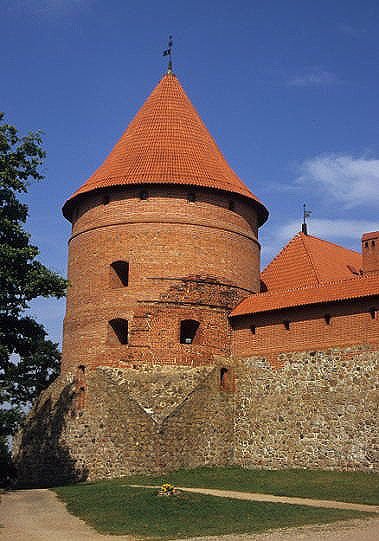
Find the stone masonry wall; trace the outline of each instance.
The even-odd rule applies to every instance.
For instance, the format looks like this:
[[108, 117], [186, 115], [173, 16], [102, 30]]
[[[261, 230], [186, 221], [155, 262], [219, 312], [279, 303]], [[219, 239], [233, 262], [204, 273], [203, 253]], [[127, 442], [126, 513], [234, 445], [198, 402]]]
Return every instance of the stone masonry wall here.
[[[116, 369], [107, 367], [94, 370], [79, 385], [73, 376], [61, 376], [41, 396], [29, 416], [27, 424], [15, 444], [15, 456], [18, 469], [20, 486], [51, 485], [71, 481], [118, 477], [137, 472], [158, 472], [184, 467], [194, 467], [207, 464], [218, 465], [231, 463], [233, 452], [233, 395], [220, 389], [219, 369], [214, 367], [185, 368], [144, 365], [137, 369]], [[79, 394], [84, 387], [85, 397]]]
[[240, 360], [217, 358], [214, 365], [193, 367], [144, 364], [135, 369], [103, 367], [74, 375], [61, 376], [40, 396], [14, 446], [21, 485], [49, 485], [72, 481], [118, 477], [137, 472], [161, 472], [204, 465], [238, 464], [244, 467], [273, 469], [296, 468], [379, 471], [378, 424], [379, 383], [378, 378], [379, 347], [370, 344], [343, 348], [281, 354], [282, 368], [274, 368], [265, 357], [252, 357]]
[[379, 470], [378, 423], [379, 384], [378, 377], [379, 352], [368, 345], [346, 348], [332, 348], [328, 350], [282, 354], [283, 368], [273, 369], [265, 357], [252, 357], [241, 361], [236, 371], [235, 462], [245, 467], [270, 469], [297, 468], [352, 470]]

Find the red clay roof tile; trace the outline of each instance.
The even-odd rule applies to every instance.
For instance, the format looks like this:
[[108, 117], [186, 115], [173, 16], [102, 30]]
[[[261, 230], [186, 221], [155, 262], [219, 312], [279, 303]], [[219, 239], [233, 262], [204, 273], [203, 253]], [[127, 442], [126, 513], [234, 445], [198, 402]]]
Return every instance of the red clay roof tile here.
[[287, 244], [263, 271], [261, 275], [262, 284], [267, 290], [293, 288], [314, 285], [327, 281], [353, 278], [355, 269], [358, 273], [362, 266], [362, 259], [361, 254], [329, 242], [300, 232]]
[[71, 213], [72, 203], [79, 195], [95, 190], [109, 187], [140, 184], [175, 184], [205, 187], [240, 194], [256, 203], [261, 224], [267, 219], [268, 213], [264, 206], [231, 169], [174, 74], [166, 74], [148, 98], [104, 162], [86, 182], [73, 195], [65, 204], [63, 208], [64, 215], [69, 218]]
[[287, 308], [323, 303], [342, 301], [363, 297], [374, 296], [379, 296], [379, 273], [361, 276], [346, 280], [323, 282], [317, 285], [294, 289], [290, 289], [274, 290], [249, 296], [242, 301], [230, 314], [232, 317], [265, 312], [275, 311]]

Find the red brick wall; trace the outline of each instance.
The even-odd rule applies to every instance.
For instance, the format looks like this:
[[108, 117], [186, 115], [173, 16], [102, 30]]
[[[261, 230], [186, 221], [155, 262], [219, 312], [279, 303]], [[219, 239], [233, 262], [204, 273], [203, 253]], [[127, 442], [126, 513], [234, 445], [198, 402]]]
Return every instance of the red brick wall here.
[[[239, 357], [246, 357], [254, 355], [266, 355], [274, 365], [281, 366], [280, 353], [295, 351], [302, 351], [348, 345], [375, 343], [379, 343], [379, 326], [378, 311], [376, 311], [373, 318], [370, 309], [374, 307], [379, 310], [379, 298], [362, 301], [338, 303], [286, 310], [237, 318], [233, 320], [232, 349], [232, 355]], [[325, 315], [330, 315], [330, 324], [326, 322]], [[289, 330], [284, 326], [284, 321], [289, 321]], [[255, 335], [251, 329], [251, 325], [255, 326]]]
[[[256, 213], [253, 205], [239, 198], [201, 189], [196, 191], [196, 203], [188, 202], [187, 195], [191, 190], [179, 187], [148, 187], [148, 200], [139, 200], [140, 188], [110, 192], [110, 203], [102, 204], [104, 194], [91, 194], [80, 202], [75, 217], [69, 248], [68, 276], [70, 283], [67, 299], [63, 349], [63, 371], [81, 364], [91, 367], [104, 364], [118, 365], [120, 361], [131, 363], [143, 360], [184, 364], [199, 364], [212, 361], [212, 353], [228, 354], [230, 350], [230, 329], [227, 314], [244, 296], [259, 289], [259, 257], [260, 249], [257, 239]], [[129, 345], [115, 346], [108, 342], [108, 320], [122, 318], [129, 320]], [[191, 346], [179, 343], [180, 319], [196, 319], [200, 322], [199, 341]], [[110, 264], [118, 260], [129, 261], [129, 286], [113, 289], [110, 277]], [[229, 202], [234, 199], [234, 209], [229, 211]]]
[[364, 273], [377, 272], [379, 271], [379, 232], [370, 232], [372, 233], [367, 233], [362, 236], [362, 264]]

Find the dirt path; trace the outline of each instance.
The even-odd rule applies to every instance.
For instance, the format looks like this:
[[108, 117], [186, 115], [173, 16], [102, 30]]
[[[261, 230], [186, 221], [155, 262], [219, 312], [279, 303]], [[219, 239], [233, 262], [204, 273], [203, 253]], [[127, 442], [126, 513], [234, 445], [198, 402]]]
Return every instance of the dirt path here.
[[[81, 520], [68, 513], [65, 506], [54, 493], [46, 489], [9, 492], [1, 496], [0, 513], [0, 541], [134, 541], [133, 536], [112, 536], [99, 534]], [[296, 540], [313, 541], [379, 541], [379, 518], [365, 520], [345, 521], [329, 525], [315, 526], [277, 530], [263, 534], [243, 534], [191, 539], [186, 541], [292, 541]]]
[[0, 528], [0, 541], [111, 541], [133, 541], [133, 536], [112, 536], [99, 534], [83, 521], [68, 513], [65, 506], [52, 491], [45, 489], [36, 489], [34, 490], [21, 490], [7, 493], [1, 496], [0, 513], [0, 524], [4, 527]]
[[[235, 499], [264, 502], [281, 503], [295, 505], [301, 505], [322, 508], [342, 509], [360, 511], [366, 512], [379, 513], [379, 506], [355, 503], [351, 503], [336, 501], [294, 497], [278, 496], [260, 493], [252, 493], [224, 490], [198, 488], [176, 487], [180, 490], [187, 492], [196, 493], [220, 497], [226, 497]], [[150, 488], [159, 488], [158, 486], [148, 485], [128, 485], [133, 487]], [[379, 532], [378, 534], [378, 541], [379, 541]]]

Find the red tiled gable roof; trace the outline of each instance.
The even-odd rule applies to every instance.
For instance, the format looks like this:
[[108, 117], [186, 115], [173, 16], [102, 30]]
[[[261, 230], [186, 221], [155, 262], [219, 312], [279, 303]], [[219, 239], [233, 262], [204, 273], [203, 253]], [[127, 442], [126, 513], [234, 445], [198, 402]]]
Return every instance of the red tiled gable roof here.
[[275, 311], [288, 308], [316, 304], [333, 302], [372, 296], [379, 296], [379, 273], [357, 277], [347, 280], [325, 282], [318, 285], [294, 289], [275, 290], [248, 296], [229, 314], [232, 316], [238, 316], [266, 312]]
[[78, 196], [94, 190], [118, 186], [141, 184], [175, 184], [206, 187], [239, 194], [253, 201], [257, 207], [261, 224], [267, 219], [268, 213], [264, 206], [231, 169], [174, 74], [166, 74], [148, 98], [104, 162], [95, 172], [64, 205], [63, 210], [64, 215], [69, 218], [73, 201]]
[[354, 277], [354, 270], [359, 272], [362, 266], [362, 258], [360, 253], [342, 247], [329, 242], [300, 232], [286, 245], [264, 270], [261, 275], [262, 285], [269, 290], [296, 288], [320, 284], [327, 281], [348, 279]]

